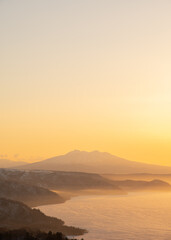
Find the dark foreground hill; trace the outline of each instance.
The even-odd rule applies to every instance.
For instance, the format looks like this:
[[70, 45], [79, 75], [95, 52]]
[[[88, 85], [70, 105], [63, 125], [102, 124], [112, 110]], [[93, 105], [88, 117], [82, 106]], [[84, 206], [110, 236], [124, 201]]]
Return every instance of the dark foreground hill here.
[[65, 226], [63, 221], [59, 219], [53, 217], [49, 217], [42, 213], [40, 210], [36, 209], [32, 209], [20, 202], [15, 201], [2, 198], [0, 198], [0, 228], [14, 229], [18, 229], [22, 228], [34, 230], [39, 230], [47, 232], [50, 231], [57, 232], [61, 232], [66, 235], [81, 235], [85, 233], [86, 231], [78, 228]]
[[30, 164], [24, 165], [17, 168], [23, 169], [36, 170], [34, 169], [41, 170], [49, 170], [66, 171], [81, 172], [94, 173], [104, 174], [135, 173], [143, 173], [141, 172], [150, 173], [171, 173], [171, 167], [167, 167], [136, 162], [127, 160], [104, 152], [100, 152], [96, 151], [92, 152], [81, 151], [75, 150], [64, 155], [58, 156], [44, 160], [44, 161], [37, 162]]

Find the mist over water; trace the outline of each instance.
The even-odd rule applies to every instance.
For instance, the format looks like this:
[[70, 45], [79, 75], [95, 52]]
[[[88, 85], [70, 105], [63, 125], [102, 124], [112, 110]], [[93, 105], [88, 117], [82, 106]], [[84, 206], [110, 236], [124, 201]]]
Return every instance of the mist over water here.
[[133, 194], [126, 196], [85, 196], [75, 197], [63, 204], [43, 206], [38, 208], [45, 213], [45, 214], [63, 219], [67, 225], [79, 226], [86, 229], [90, 232], [82, 237], [86, 240], [171, 240], [171, 193], [146, 193], [144, 194]]

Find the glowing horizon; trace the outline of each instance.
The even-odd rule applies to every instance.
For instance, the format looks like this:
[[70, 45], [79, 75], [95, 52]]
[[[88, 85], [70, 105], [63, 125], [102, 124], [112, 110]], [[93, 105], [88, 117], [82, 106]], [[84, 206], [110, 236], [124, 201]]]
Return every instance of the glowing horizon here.
[[60, 1], [34, 0], [26, 1], [16, 0], [12, 1], [0, 1], [0, 24], [2, 36], [0, 40], [2, 51], [0, 62], [2, 69], [0, 76], [0, 107], [1, 111], [0, 128], [0, 156], [13, 160], [19, 160], [32, 162], [63, 154], [75, 149], [90, 151], [96, 150], [105, 152], [134, 161], [171, 166], [171, 74], [170, 69], [171, 57], [171, 13], [171, 2], [166, 0], [162, 1], [153, 0], [138, 2], [134, 0], [121, 2], [112, 0], [104, 1], [100, 0], [84, 1]]

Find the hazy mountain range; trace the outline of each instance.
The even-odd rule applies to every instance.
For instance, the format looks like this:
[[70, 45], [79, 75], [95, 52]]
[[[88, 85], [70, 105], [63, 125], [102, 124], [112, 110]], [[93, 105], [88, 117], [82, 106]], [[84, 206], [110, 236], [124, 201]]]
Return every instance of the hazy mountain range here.
[[132, 161], [127, 160], [113, 155], [105, 152], [101, 152], [97, 151], [89, 152], [76, 150], [63, 155], [54, 157], [41, 161], [29, 164], [17, 166], [17, 168], [22, 169], [27, 169], [31, 170], [35, 169], [42, 170], [50, 170], [65, 171], [84, 172], [104, 174], [109, 174], [142, 173], [171, 173], [171, 167], [163, 166], [148, 164]]
[[[41, 201], [52, 203], [58, 203], [67, 199], [63, 198], [63, 199], [59, 196], [63, 192], [82, 194], [89, 192], [90, 194], [94, 194], [98, 192], [101, 193], [110, 193], [114, 195], [121, 195], [136, 191], [171, 191], [171, 185], [166, 182], [159, 180], [154, 179], [150, 181], [139, 181], [124, 179], [126, 180], [114, 180], [108, 179], [98, 174], [87, 173], [54, 171], [36, 170], [22, 170], [0, 169], [0, 183], [0, 187], [1, 191], [0, 196], [5, 196], [11, 199], [25, 201], [23, 202], [27, 203], [34, 200], [41, 204]], [[58, 191], [59, 195], [49, 190], [51, 189]], [[5, 192], [6, 195], [1, 195]]]

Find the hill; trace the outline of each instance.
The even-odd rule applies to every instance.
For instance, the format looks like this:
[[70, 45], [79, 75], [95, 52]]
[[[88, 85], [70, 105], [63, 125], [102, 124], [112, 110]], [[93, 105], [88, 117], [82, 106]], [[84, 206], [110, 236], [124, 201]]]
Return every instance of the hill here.
[[149, 181], [139, 181], [131, 180], [115, 181], [115, 185], [116, 184], [122, 189], [129, 192], [140, 191], [157, 191], [170, 192], [171, 190], [171, 185], [169, 183], [156, 179], [155, 180]]
[[55, 204], [64, 202], [64, 199], [57, 194], [45, 188], [33, 185], [26, 183], [21, 182], [23, 181], [15, 181], [4, 179], [0, 179], [0, 198], [6, 198], [14, 200], [21, 201], [25, 203], [30, 206], [38, 206], [48, 204]]
[[49, 231], [57, 232], [61, 232], [66, 235], [81, 235], [86, 232], [85, 231], [85, 230], [73, 227], [71, 227], [65, 226], [63, 221], [59, 219], [53, 217], [49, 217], [42, 213], [40, 210], [36, 209], [32, 209], [30, 208], [26, 205], [20, 202], [2, 198], [0, 198], [0, 226], [1, 228], [14, 229], [24, 228], [34, 230], [40, 230], [48, 232]]
[[105, 152], [100, 152], [96, 151], [92, 152], [81, 151], [75, 150], [64, 155], [58, 156], [41, 161], [25, 165], [18, 167], [20, 169], [27, 169], [31, 170], [35, 169], [42, 170], [50, 170], [65, 171], [84, 172], [104, 174], [108, 174], [139, 173], [145, 172], [146, 173], [161, 173], [165, 174], [167, 173], [171, 173], [171, 167], [167, 167], [163, 166], [147, 164], [128, 160], [115, 156]]
[[155, 174], [141, 173], [138, 173], [134, 174], [104, 174], [103, 177], [107, 178], [107, 179], [115, 181], [115, 180], [118, 181], [127, 180], [127, 179], [131, 180], [146, 181], [151, 181], [155, 179], [157, 179], [167, 182], [171, 184], [171, 174]]

